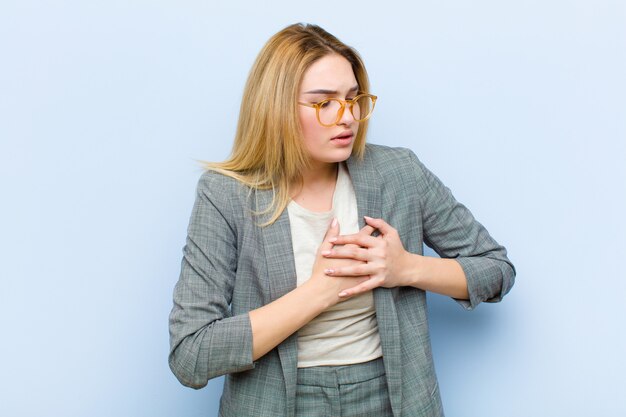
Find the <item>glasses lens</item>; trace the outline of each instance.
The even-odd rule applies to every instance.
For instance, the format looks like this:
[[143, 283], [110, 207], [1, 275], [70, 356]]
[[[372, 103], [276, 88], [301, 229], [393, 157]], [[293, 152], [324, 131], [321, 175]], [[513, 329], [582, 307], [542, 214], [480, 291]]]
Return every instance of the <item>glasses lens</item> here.
[[330, 98], [332, 99], [327, 99], [319, 103], [319, 119], [322, 124], [327, 125], [334, 125], [338, 120], [339, 112], [341, 108], [342, 104], [339, 100], [334, 99]]
[[371, 96], [360, 96], [353, 105], [352, 110], [353, 115], [355, 120], [360, 121], [368, 118], [373, 111], [374, 103]]

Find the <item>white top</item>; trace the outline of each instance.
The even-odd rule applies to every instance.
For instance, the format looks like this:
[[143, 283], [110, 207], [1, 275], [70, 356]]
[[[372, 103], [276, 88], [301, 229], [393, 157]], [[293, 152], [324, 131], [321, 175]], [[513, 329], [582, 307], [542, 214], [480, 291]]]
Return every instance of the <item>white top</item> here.
[[[326, 365], [343, 365], [360, 363], [375, 359], [382, 355], [372, 292], [370, 291], [337, 304], [324, 311], [298, 331], [298, 368]], [[290, 223], [298, 286], [310, 278], [317, 251], [333, 217], [337, 217], [341, 234], [351, 234], [359, 232], [356, 198], [352, 182], [343, 162], [339, 165], [337, 181], [333, 198], [333, 209], [327, 212], [314, 212], [304, 208], [292, 200], [287, 207]]]

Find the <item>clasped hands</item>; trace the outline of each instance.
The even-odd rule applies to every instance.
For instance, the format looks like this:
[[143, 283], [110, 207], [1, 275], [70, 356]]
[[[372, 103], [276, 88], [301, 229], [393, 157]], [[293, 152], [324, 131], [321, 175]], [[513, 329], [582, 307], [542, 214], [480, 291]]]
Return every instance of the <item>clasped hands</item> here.
[[[379, 287], [390, 288], [409, 284], [403, 274], [410, 266], [412, 255], [404, 249], [397, 230], [381, 219], [376, 219], [365, 216], [366, 225], [357, 233], [349, 235], [339, 235], [339, 226], [335, 219], [329, 229], [320, 248], [319, 254], [325, 259], [340, 259], [351, 260], [359, 262], [344, 262], [324, 268], [324, 272], [327, 276], [356, 278], [356, 285], [342, 291], [337, 295], [341, 298], [348, 298]], [[376, 229], [380, 232], [378, 236], [371, 236]]]

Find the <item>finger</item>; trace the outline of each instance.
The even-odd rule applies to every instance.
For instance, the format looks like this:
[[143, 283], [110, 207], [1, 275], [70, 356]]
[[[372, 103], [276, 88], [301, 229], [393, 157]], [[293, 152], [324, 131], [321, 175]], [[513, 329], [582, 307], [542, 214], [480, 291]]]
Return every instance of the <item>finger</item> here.
[[344, 246], [335, 246], [330, 250], [322, 250], [321, 255], [327, 258], [340, 259], [351, 259], [366, 262], [370, 260], [370, 254], [368, 250], [356, 245], [346, 245]]
[[326, 268], [324, 271], [325, 274], [329, 276], [342, 277], [352, 277], [369, 276], [379, 272], [377, 267], [364, 263], [353, 266], [333, 267]]
[[370, 235], [376, 230], [375, 228], [371, 226], [366, 224], [360, 231], [359, 233], [362, 234], [366, 235]]
[[381, 285], [381, 281], [379, 279], [371, 278], [353, 287], [346, 290], [341, 291], [338, 295], [339, 297], [344, 298], [350, 297], [361, 294], [365, 292], [373, 290]]
[[[364, 283], [369, 281], [372, 278], [368, 276], [364, 276], [366, 277], [354, 278], [353, 278], [355, 285], [349, 289], [350, 290]], [[349, 290], [342, 290], [339, 294], [338, 296], [343, 300], [349, 299], [352, 295], [356, 295], [354, 294], [345, 292]]]
[[[368, 224], [361, 229], [360, 230], [358, 233], [354, 234], [355, 236], [357, 235], [370, 236], [376, 229]], [[331, 242], [335, 243], [334, 242], [334, 239], [336, 238], [331, 238]]]
[[337, 218], [333, 218], [325, 234], [322, 244], [320, 246], [321, 251], [327, 251], [333, 248], [333, 239], [339, 236], [340, 229], [339, 224]]
[[366, 216], [364, 216], [364, 218], [367, 224], [372, 226], [379, 230], [381, 234], [385, 235], [390, 233], [395, 232], [395, 229], [382, 219], [377, 219]]
[[361, 247], [370, 248], [375, 246], [380, 243], [377, 238], [369, 235], [357, 234], [351, 235], [340, 235], [331, 241], [335, 245], [346, 245], [351, 244], [356, 245]]

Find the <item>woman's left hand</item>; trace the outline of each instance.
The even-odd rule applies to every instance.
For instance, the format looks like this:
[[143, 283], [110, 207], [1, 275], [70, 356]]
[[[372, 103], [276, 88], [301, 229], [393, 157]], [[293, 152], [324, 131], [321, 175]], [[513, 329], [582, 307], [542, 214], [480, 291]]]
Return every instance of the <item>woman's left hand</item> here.
[[[340, 293], [339, 297], [350, 297], [382, 286], [388, 288], [406, 285], [402, 272], [410, 269], [411, 254], [404, 249], [397, 230], [381, 219], [365, 217], [367, 225], [356, 234], [351, 235], [337, 236], [333, 242], [334, 246], [331, 250], [323, 251], [322, 255], [329, 258], [348, 258], [367, 262], [361, 265], [326, 270], [325, 274], [333, 276], [371, 276], [364, 282]], [[376, 237], [370, 235], [377, 229], [381, 234]]]

